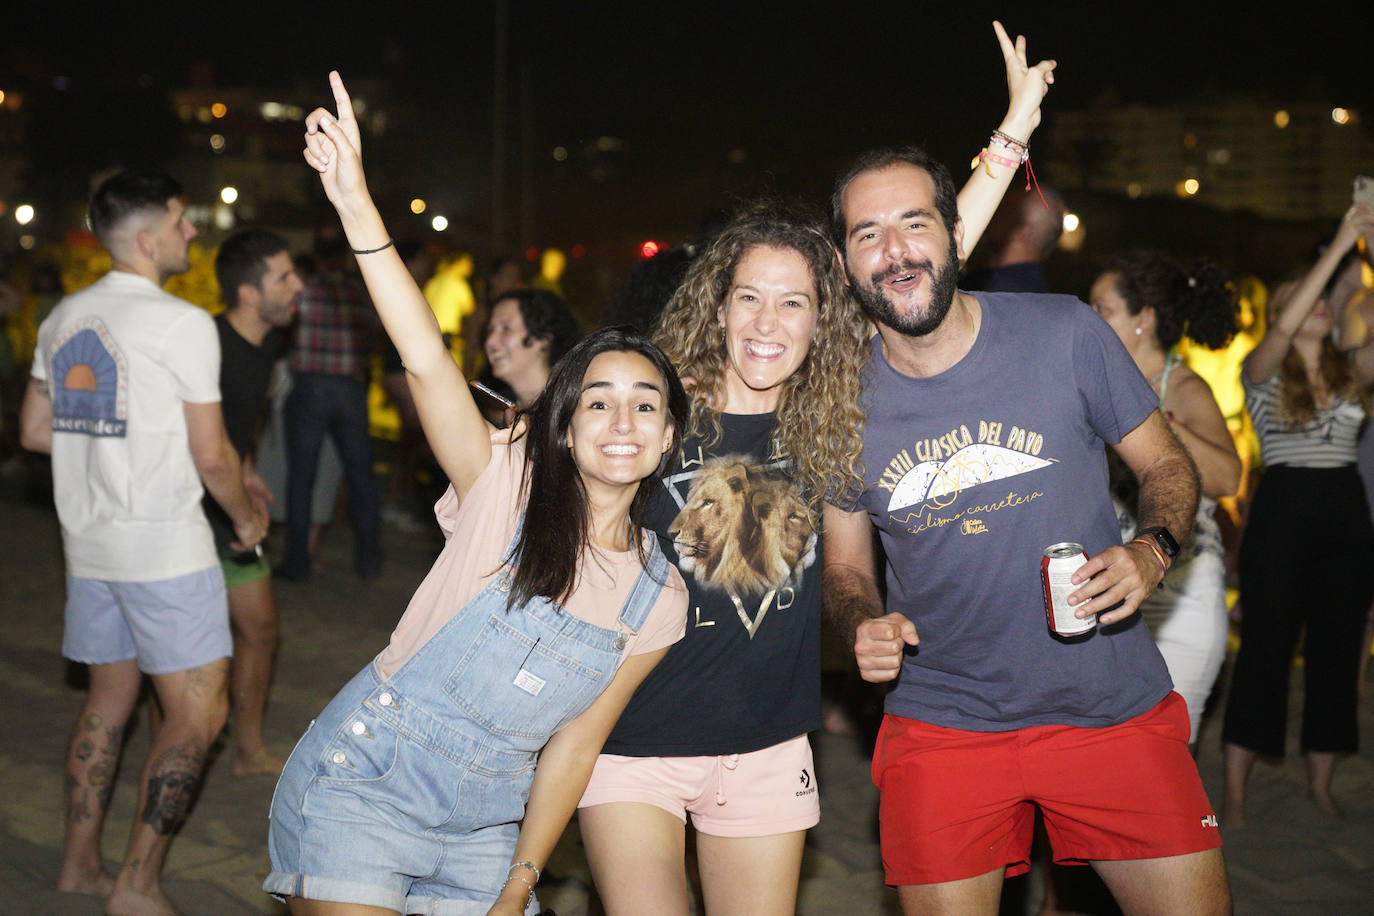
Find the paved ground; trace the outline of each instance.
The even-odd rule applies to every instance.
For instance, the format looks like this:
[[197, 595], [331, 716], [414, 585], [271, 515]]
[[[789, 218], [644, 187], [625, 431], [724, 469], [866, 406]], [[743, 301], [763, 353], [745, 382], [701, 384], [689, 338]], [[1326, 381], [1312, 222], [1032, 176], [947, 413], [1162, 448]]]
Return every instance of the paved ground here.
[[[52, 891], [60, 856], [62, 752], [68, 730], [82, 699], [79, 674], [59, 657], [63, 577], [59, 538], [52, 510], [23, 499], [13, 483], [0, 492], [0, 679], [0, 724], [0, 913], [96, 914], [97, 902]], [[1259, 766], [1252, 783], [1251, 829], [1225, 833], [1227, 858], [1239, 914], [1374, 913], [1374, 760], [1368, 750], [1341, 763], [1334, 788], [1348, 815], [1344, 821], [1330, 820], [1306, 801], [1300, 760]], [[310, 584], [277, 586], [283, 621], [280, 657], [267, 718], [268, 743], [284, 755], [331, 694], [380, 649], [436, 551], [432, 534], [403, 535], [389, 528], [385, 534], [388, 563], [381, 579], [363, 584], [350, 573], [348, 532], [335, 531], [326, 539], [321, 566]], [[265, 838], [272, 779], [234, 779], [223, 756], [212, 762], [198, 803], [171, 849], [166, 872], [168, 891], [189, 916], [286, 912], [258, 890], [266, 869]], [[858, 739], [821, 734], [815, 737], [823, 808], [822, 823], [809, 837], [798, 913], [855, 915], [896, 913], [895, 896], [882, 883], [874, 826], [876, 794], [868, 779], [866, 751]], [[540, 898], [561, 916], [600, 912], [589, 900], [588, 877], [574, 824], [553, 857]], [[133, 808], [135, 770], [147, 744], [142, 726], [131, 735], [107, 827], [106, 855], [113, 866], [122, 851]], [[1199, 762], [1208, 791], [1219, 798], [1220, 770], [1216, 720], [1207, 723]], [[1033, 887], [1010, 888], [1007, 912], [1020, 912], [1039, 896]], [[1361, 710], [1367, 747], [1374, 739], [1374, 710]]]

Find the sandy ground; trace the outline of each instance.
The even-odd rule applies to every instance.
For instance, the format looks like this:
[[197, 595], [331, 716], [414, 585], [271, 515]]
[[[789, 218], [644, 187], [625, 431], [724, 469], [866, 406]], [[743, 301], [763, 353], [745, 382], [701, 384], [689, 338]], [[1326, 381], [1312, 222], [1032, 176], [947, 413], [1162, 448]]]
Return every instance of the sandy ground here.
[[[4, 684], [0, 723], [0, 913], [96, 914], [99, 902], [53, 891], [60, 857], [62, 756], [66, 736], [83, 697], [79, 673], [60, 658], [63, 570], [56, 520], [50, 509], [23, 499], [12, 485], [0, 494], [0, 683]], [[1300, 759], [1259, 765], [1253, 778], [1250, 829], [1224, 832], [1230, 877], [1239, 914], [1374, 913], [1374, 761], [1367, 750], [1341, 763], [1334, 788], [1348, 815], [1344, 821], [1329, 819], [1307, 801]], [[283, 620], [280, 654], [266, 722], [268, 745], [284, 755], [330, 695], [379, 650], [435, 553], [436, 536], [386, 530], [387, 567], [380, 579], [363, 583], [349, 572], [349, 534], [344, 529], [330, 532], [315, 576], [309, 584], [276, 586]], [[188, 916], [286, 912], [258, 889], [267, 869], [265, 842], [272, 778], [232, 778], [225, 753], [212, 761], [198, 802], [170, 850], [164, 886]], [[798, 913], [856, 915], [897, 913], [895, 894], [883, 885], [876, 836], [876, 792], [868, 779], [868, 749], [858, 738], [814, 735], [823, 810], [821, 825], [809, 835]], [[565, 835], [541, 884], [541, 901], [562, 916], [597, 913], [575, 823]], [[141, 725], [130, 736], [106, 831], [105, 853], [113, 869], [121, 855], [134, 804], [136, 768], [146, 749], [147, 729]], [[1217, 800], [1222, 786], [1215, 716], [1205, 726], [1199, 763], [1209, 793]], [[1039, 899], [1035, 879], [1010, 882], [1004, 913], [1020, 912]], [[1369, 745], [1374, 713], [1366, 706], [1361, 721]]]

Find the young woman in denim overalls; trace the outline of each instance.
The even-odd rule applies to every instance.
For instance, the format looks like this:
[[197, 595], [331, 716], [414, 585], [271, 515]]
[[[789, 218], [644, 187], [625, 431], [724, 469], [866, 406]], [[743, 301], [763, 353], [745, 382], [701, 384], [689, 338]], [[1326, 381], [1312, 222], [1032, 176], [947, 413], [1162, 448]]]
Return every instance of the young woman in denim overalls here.
[[533, 889], [543, 865], [571, 816], [607, 734], [636, 687], [684, 630], [686, 603], [683, 582], [639, 523], [647, 500], [641, 481], [657, 475], [675, 449], [687, 398], [666, 358], [642, 337], [615, 328], [588, 336], [555, 366], [546, 391], [529, 410], [528, 436], [495, 442], [442, 338], [432, 313], [391, 244], [365, 185], [351, 103], [337, 74], [331, 74], [339, 118], [318, 109], [307, 118], [307, 158], [339, 214], [383, 324], [402, 357], [426, 435], [452, 486], [435, 509], [448, 542], [398, 625], [388, 648], [347, 684], [309, 728], [289, 759], [272, 802], [269, 843], [272, 871], [263, 886], [298, 914], [351, 913], [519, 914], [537, 912]]

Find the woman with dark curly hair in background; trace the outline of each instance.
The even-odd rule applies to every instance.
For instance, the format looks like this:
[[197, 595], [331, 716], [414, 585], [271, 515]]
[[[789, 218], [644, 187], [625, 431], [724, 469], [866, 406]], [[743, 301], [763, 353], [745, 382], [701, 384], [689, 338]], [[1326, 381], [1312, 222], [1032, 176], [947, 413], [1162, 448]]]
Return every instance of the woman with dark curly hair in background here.
[[1374, 341], [1351, 351], [1339, 351], [1332, 339], [1331, 282], [1359, 238], [1374, 238], [1374, 212], [1358, 205], [1347, 212], [1331, 243], [1299, 282], [1280, 289], [1272, 299], [1270, 328], [1242, 367], [1247, 405], [1259, 437], [1264, 470], [1253, 501], [1239, 559], [1242, 613], [1241, 638], [1223, 728], [1225, 771], [1224, 823], [1230, 827], [1245, 826], [1245, 787], [1258, 753], [1281, 757], [1285, 747], [1288, 682], [1295, 646], [1303, 638], [1305, 684], [1301, 746], [1306, 756], [1310, 797], [1324, 812], [1341, 816], [1329, 790], [1337, 755], [1357, 750], [1357, 673], [1365, 615], [1374, 592], [1374, 534], [1356, 464], [1356, 440], [1369, 408], [1368, 386], [1374, 379]]
[[[1199, 261], [1186, 270], [1164, 254], [1136, 252], [1113, 259], [1091, 287], [1090, 304], [1115, 330], [1138, 367], [1159, 395], [1159, 408], [1199, 469], [1202, 491], [1192, 543], [1185, 546], [1159, 588], [1141, 604], [1140, 611], [1155, 638], [1175, 687], [1187, 704], [1191, 723], [1190, 743], [1197, 743], [1202, 713], [1225, 656], [1227, 628], [1222, 537], [1215, 517], [1216, 499], [1236, 493], [1242, 467], [1223, 416], [1206, 381], [1185, 366], [1174, 349], [1185, 333], [1196, 343], [1215, 349], [1226, 345], [1236, 330], [1233, 299], [1225, 274], [1211, 262]], [[1135, 535], [1134, 498], [1116, 500], [1126, 542]]]

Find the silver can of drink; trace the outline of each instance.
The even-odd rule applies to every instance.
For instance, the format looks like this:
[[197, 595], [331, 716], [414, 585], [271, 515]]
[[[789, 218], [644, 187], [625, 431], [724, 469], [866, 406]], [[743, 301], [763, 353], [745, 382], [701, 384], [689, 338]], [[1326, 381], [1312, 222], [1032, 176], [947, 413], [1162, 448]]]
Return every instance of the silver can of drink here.
[[1089, 560], [1081, 544], [1068, 542], [1051, 545], [1044, 550], [1041, 565], [1041, 576], [1048, 627], [1051, 632], [1060, 636], [1073, 636], [1085, 633], [1096, 627], [1097, 623], [1095, 615], [1085, 619], [1074, 617], [1074, 607], [1070, 605], [1067, 596], [1079, 587], [1071, 582], [1072, 574]]

